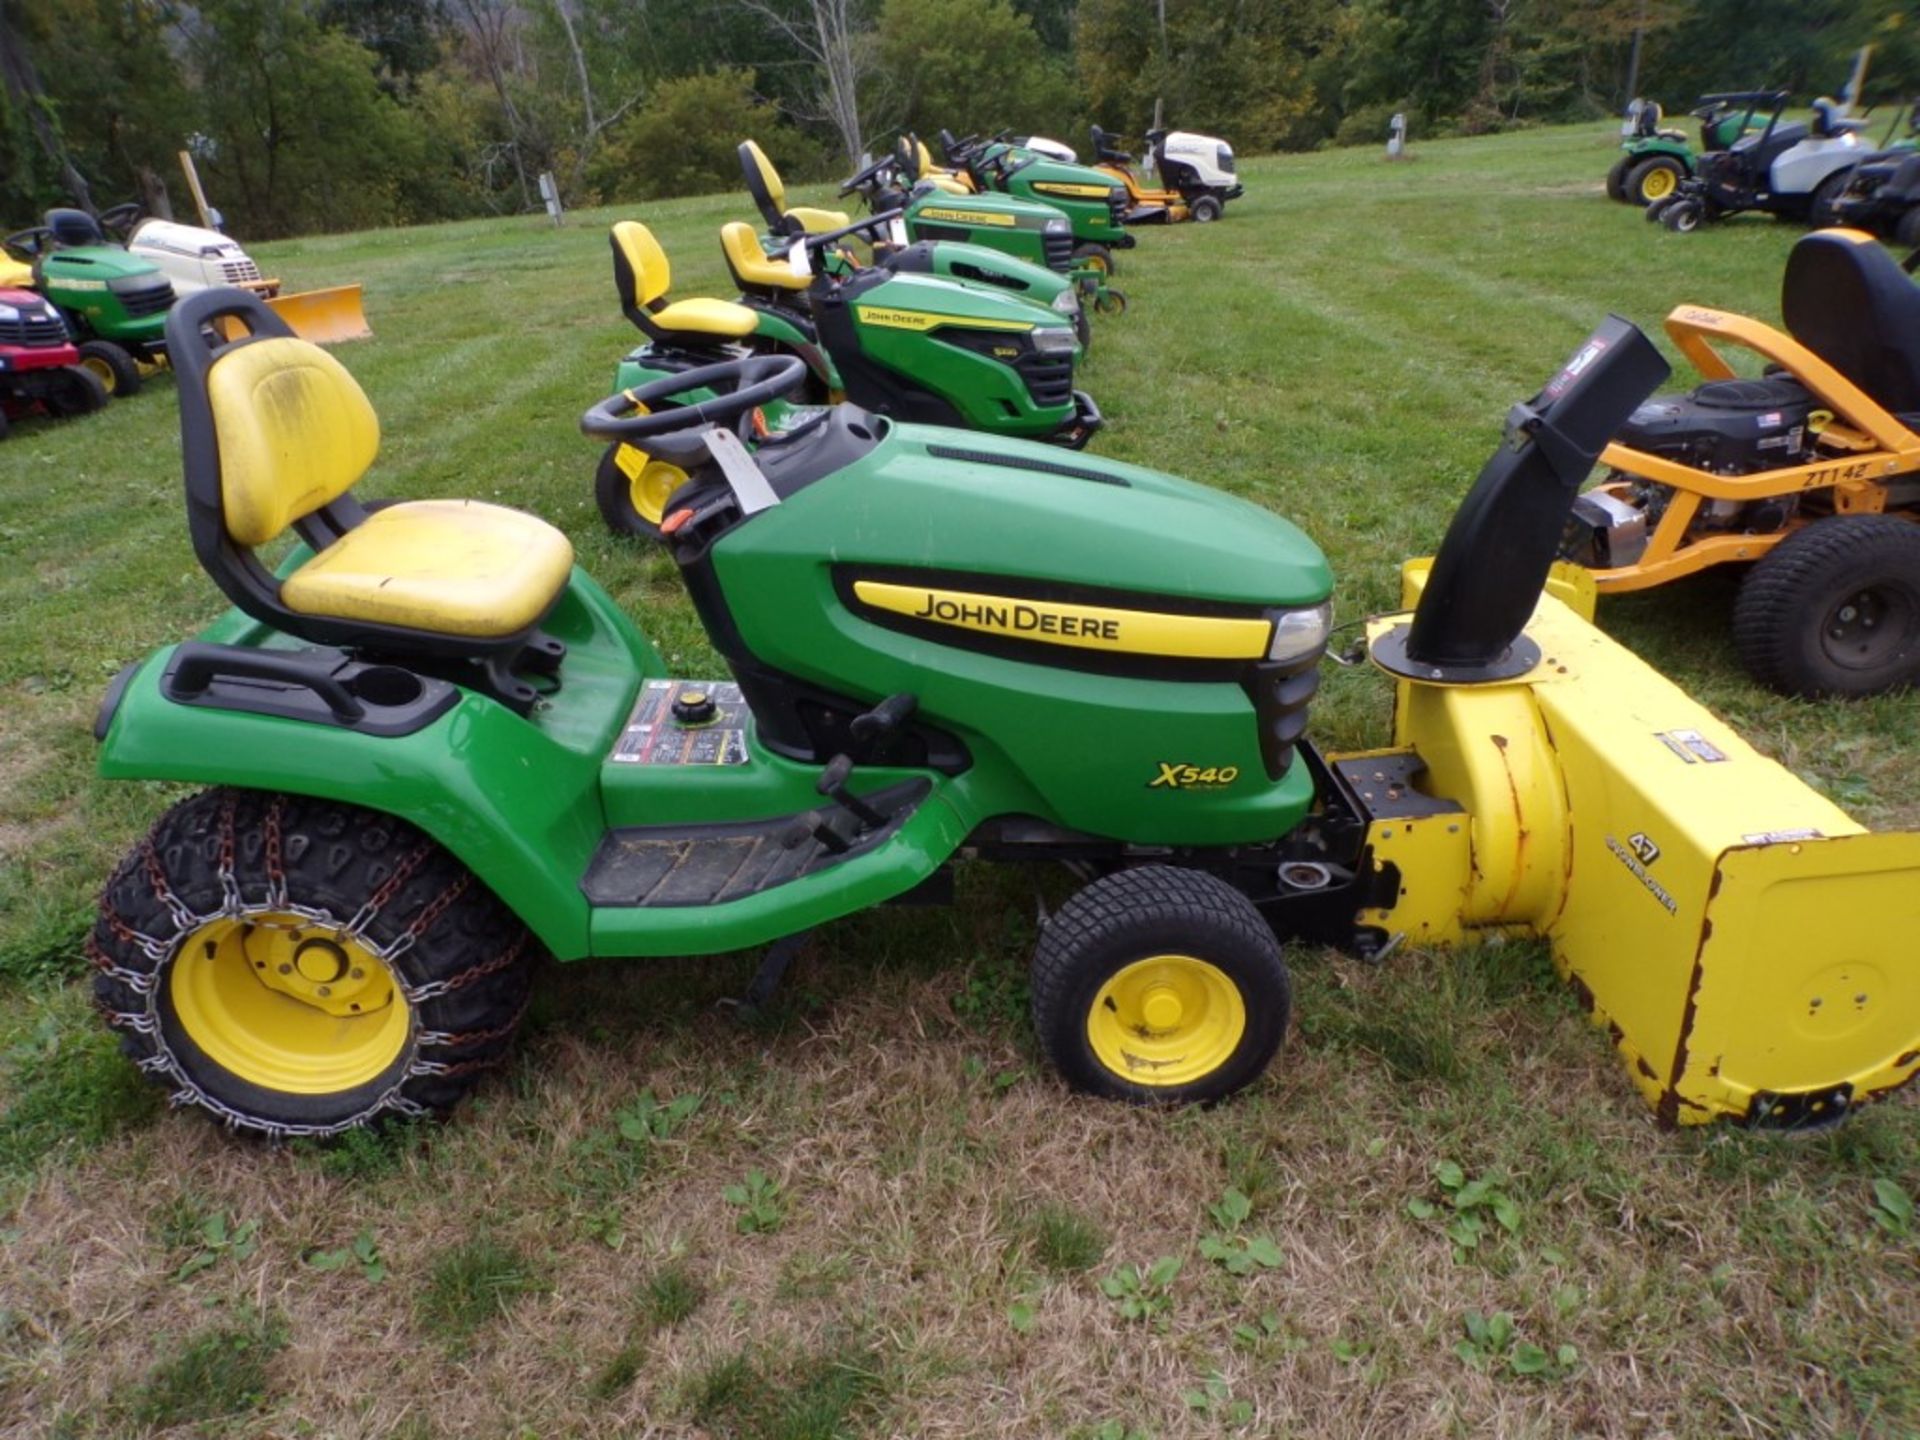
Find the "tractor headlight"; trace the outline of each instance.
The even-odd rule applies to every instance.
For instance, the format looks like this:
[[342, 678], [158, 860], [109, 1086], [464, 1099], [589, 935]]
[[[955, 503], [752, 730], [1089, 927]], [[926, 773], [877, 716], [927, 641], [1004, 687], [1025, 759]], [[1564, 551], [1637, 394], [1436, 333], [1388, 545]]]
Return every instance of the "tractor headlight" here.
[[1062, 289], [1050, 304], [1054, 311], [1070, 316], [1077, 315], [1081, 308], [1077, 292], [1073, 287], [1069, 286]]
[[1035, 329], [1031, 334], [1034, 349], [1041, 354], [1056, 354], [1072, 352], [1078, 348], [1078, 340], [1071, 327], [1063, 326], [1050, 326]]
[[1071, 221], [1064, 216], [1057, 216], [1043, 221], [1043, 234], [1050, 235], [1071, 234]]
[[1302, 660], [1324, 648], [1330, 634], [1333, 618], [1333, 603], [1329, 600], [1312, 607], [1273, 612], [1274, 628], [1267, 655], [1270, 661]]

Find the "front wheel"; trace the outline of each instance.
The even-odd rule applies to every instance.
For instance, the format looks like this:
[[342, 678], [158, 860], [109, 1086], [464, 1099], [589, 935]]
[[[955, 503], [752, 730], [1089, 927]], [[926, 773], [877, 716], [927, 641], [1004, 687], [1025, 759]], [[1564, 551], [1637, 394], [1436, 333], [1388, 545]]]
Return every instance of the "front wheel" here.
[[609, 528], [617, 534], [659, 539], [670, 496], [688, 479], [684, 471], [668, 463], [648, 457], [634, 446], [618, 442], [609, 446], [597, 467], [595, 485], [596, 501]]
[[1697, 200], [1681, 199], [1666, 206], [1659, 218], [1663, 228], [1676, 233], [1688, 233], [1697, 229], [1704, 217], [1704, 208]]
[[1812, 228], [1826, 228], [1841, 224], [1837, 206], [1851, 179], [1853, 166], [1826, 177], [1814, 190], [1809, 203], [1808, 222]]
[[88, 340], [78, 347], [81, 367], [93, 375], [104, 387], [108, 395], [119, 398], [129, 397], [138, 392], [143, 382], [138, 363], [128, 351], [113, 342], [101, 340]]
[[1744, 666], [1757, 681], [1785, 693], [1810, 697], [1860, 698], [1920, 682], [1920, 524], [1888, 515], [1830, 517], [1810, 524], [1786, 538], [1754, 564], [1742, 583], [1732, 616], [1735, 647]]
[[1124, 314], [1128, 305], [1128, 299], [1124, 292], [1115, 287], [1103, 286], [1096, 294], [1094, 304], [1099, 313], [1106, 315], [1117, 316]]
[[1920, 203], [1908, 208], [1900, 218], [1894, 228], [1894, 236], [1897, 244], [1902, 247], [1920, 248]]
[[506, 1051], [528, 999], [533, 944], [526, 928], [457, 859], [412, 826], [376, 811], [302, 797], [223, 789], [202, 793], [171, 809], [109, 879], [88, 944], [97, 1004], [128, 1055], [178, 1103], [195, 1105], [234, 1129], [280, 1138], [334, 1135], [391, 1117], [443, 1116]]
[[1032, 962], [1032, 1016], [1041, 1045], [1062, 1076], [1078, 1090], [1139, 1103], [1171, 1104], [1219, 1100], [1256, 1081], [1283, 1042], [1290, 1010], [1290, 983], [1280, 944], [1251, 901], [1227, 884], [1207, 873], [1169, 866], [1144, 866], [1103, 877], [1074, 894], [1046, 923]]
[[1196, 223], [1211, 223], [1220, 219], [1223, 214], [1223, 203], [1216, 197], [1209, 195], [1196, 197], [1189, 205], [1189, 218]]
[[1116, 264], [1111, 248], [1096, 242], [1088, 242], [1077, 246], [1072, 253], [1072, 259], [1076, 268], [1097, 271], [1103, 275], [1110, 276], [1116, 273]]
[[40, 400], [49, 416], [58, 419], [71, 418], [94, 413], [107, 405], [109, 396], [107, 388], [94, 373], [80, 366], [67, 366], [46, 374], [41, 381]]

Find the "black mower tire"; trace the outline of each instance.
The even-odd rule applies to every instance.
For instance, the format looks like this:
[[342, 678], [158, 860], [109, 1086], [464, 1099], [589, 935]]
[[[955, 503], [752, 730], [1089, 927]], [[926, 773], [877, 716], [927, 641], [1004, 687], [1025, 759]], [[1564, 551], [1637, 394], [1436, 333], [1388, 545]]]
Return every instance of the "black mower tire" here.
[[1112, 250], [1104, 244], [1089, 242], [1077, 246], [1072, 253], [1072, 259], [1076, 267], [1097, 269], [1110, 278], [1117, 273], [1117, 265]]
[[1666, 229], [1674, 233], [1690, 233], [1698, 228], [1704, 218], [1704, 207], [1696, 200], [1682, 198], [1665, 207], [1659, 217], [1660, 224]]
[[99, 411], [109, 403], [109, 391], [97, 375], [79, 366], [68, 366], [46, 375], [42, 381], [41, 403], [49, 416], [56, 419], [76, 418]]
[[1625, 202], [1628, 198], [1625, 186], [1627, 173], [1636, 162], [1636, 157], [1629, 155], [1623, 155], [1609, 168], [1604, 185], [1608, 199], [1618, 202]]
[[1628, 171], [1624, 184], [1625, 195], [1629, 202], [1646, 205], [1671, 197], [1677, 192], [1675, 188], [1669, 188], [1662, 195], [1654, 196], [1646, 194], [1647, 181], [1657, 172], [1672, 176], [1674, 187], [1687, 178], [1686, 168], [1669, 155], [1656, 155], [1640, 161]]
[[1112, 286], [1106, 286], [1096, 293], [1095, 307], [1101, 314], [1115, 316], [1124, 315], [1128, 307], [1128, 298], [1124, 291]]
[[1217, 197], [1210, 195], [1201, 195], [1190, 202], [1188, 208], [1190, 220], [1195, 223], [1212, 223], [1220, 219], [1224, 212], [1223, 204]]
[[1811, 698], [1860, 698], [1920, 683], [1920, 524], [1891, 515], [1825, 517], [1795, 532], [1757, 561], [1742, 582], [1733, 612], [1733, 639], [1741, 664], [1756, 681], [1782, 693]]
[[1817, 229], [1837, 226], [1840, 222], [1836, 204], [1850, 182], [1853, 167], [1849, 166], [1825, 178], [1815, 189], [1810, 197], [1807, 222], [1811, 228]]
[[4, 440], [7, 436], [10, 429], [10, 422], [5, 411], [4, 406], [0, 406], [0, 440]]
[[1903, 248], [1920, 249], [1920, 204], [1916, 204], [1907, 209], [1894, 226], [1893, 233], [1896, 244]]
[[[174, 805], [120, 864], [106, 885], [86, 950], [95, 968], [95, 1002], [127, 1055], [180, 1103], [198, 1106], [231, 1129], [278, 1139], [330, 1136], [404, 1117], [442, 1118], [506, 1055], [526, 1007], [537, 944], [520, 920], [451, 854], [411, 825], [378, 811], [300, 796], [221, 787]], [[348, 1087], [314, 1093], [265, 1087], [223, 1065], [202, 1049], [181, 1021], [174, 983], [177, 966], [216, 961], [213, 941], [200, 942], [219, 925], [293, 909], [305, 925], [333, 932], [358, 917], [357, 934], [379, 950], [397, 989], [390, 1003], [411, 1006], [404, 1041], [377, 1075]]]
[[139, 392], [143, 382], [138, 363], [128, 351], [111, 341], [90, 340], [79, 344], [80, 363], [102, 383], [108, 395], [117, 398], [127, 398]]
[[596, 502], [607, 525], [615, 534], [657, 540], [663, 538], [659, 523], [664, 517], [648, 518], [634, 502], [632, 482], [615, 458], [622, 442], [615, 442], [607, 447], [597, 467], [595, 481]]
[[[1217, 1102], [1259, 1079], [1285, 1038], [1291, 1005], [1290, 979], [1280, 943], [1253, 903], [1227, 883], [1203, 871], [1154, 864], [1108, 874], [1079, 890], [1045, 922], [1031, 965], [1031, 1011], [1037, 1037], [1049, 1060], [1073, 1089], [1148, 1106]], [[1087, 1024], [1109, 980], [1139, 961], [1165, 956], [1198, 959], [1232, 984], [1244, 1008], [1245, 1025], [1231, 1051], [1204, 1073], [1183, 1084], [1139, 1084], [1098, 1057]]]

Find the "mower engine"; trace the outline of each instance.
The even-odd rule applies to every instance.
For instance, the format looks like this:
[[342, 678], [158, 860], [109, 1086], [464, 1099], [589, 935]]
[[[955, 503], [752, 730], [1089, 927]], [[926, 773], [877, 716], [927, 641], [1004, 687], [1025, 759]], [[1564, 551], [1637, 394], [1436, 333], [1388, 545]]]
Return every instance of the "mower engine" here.
[[[1811, 459], [1817, 401], [1799, 382], [1783, 375], [1710, 382], [1683, 396], [1656, 397], [1637, 408], [1615, 438], [1620, 445], [1691, 468], [1723, 475], [1741, 475]], [[1605, 483], [1575, 500], [1563, 537], [1561, 557], [1597, 569], [1611, 569], [1639, 562], [1674, 493], [1669, 486], [1615, 470]], [[1783, 528], [1794, 515], [1798, 497], [1788, 495], [1750, 502], [1710, 499], [1700, 505], [1687, 538], [1710, 533], [1770, 533]]]

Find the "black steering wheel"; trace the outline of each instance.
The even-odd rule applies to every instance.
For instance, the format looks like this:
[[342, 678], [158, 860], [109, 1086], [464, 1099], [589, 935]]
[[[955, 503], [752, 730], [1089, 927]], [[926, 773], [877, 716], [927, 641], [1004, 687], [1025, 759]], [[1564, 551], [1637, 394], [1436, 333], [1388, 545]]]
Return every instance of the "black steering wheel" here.
[[0, 240], [0, 248], [30, 261], [39, 259], [51, 246], [53, 235], [49, 227], [42, 225], [12, 233]]
[[98, 213], [97, 219], [103, 230], [129, 232], [145, 214], [144, 207], [136, 202], [122, 202]]
[[843, 197], [853, 193], [874, 182], [896, 162], [894, 154], [886, 154], [842, 183], [837, 194]]
[[[795, 389], [806, 377], [806, 364], [794, 355], [750, 356], [699, 367], [660, 378], [645, 385], [609, 396], [586, 411], [579, 424], [583, 433], [602, 440], [631, 442], [726, 424], [743, 430], [753, 410]], [[714, 388], [728, 384], [728, 391], [706, 400], [652, 409], [653, 404], [701, 387]]]

